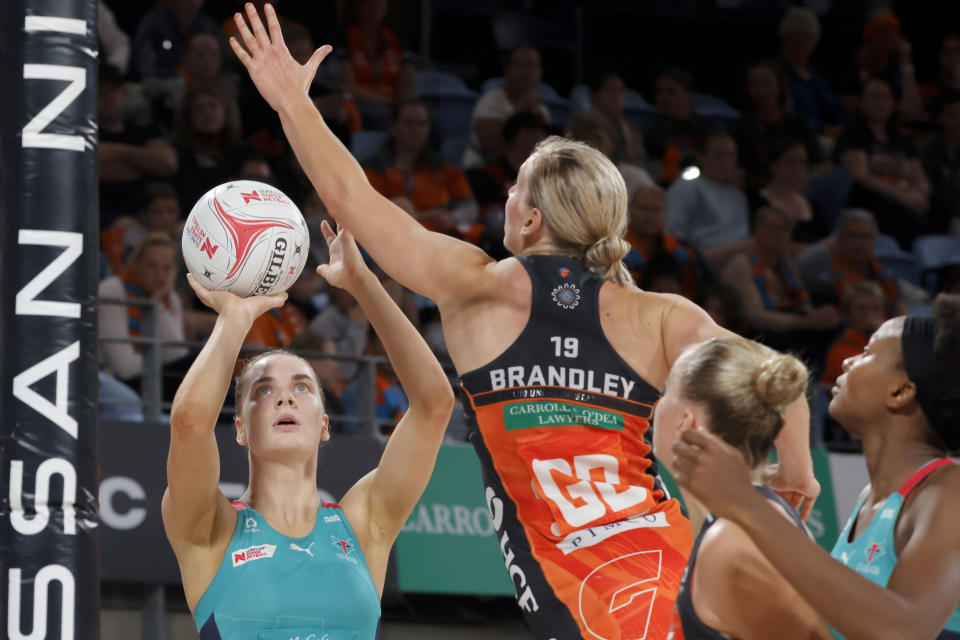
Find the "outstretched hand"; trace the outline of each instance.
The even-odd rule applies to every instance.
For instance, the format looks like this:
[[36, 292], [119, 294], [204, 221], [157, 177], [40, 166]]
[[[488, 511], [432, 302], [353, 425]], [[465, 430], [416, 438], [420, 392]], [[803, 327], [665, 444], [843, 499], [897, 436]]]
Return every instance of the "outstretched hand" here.
[[285, 45], [280, 25], [272, 4], [266, 4], [264, 8], [268, 29], [265, 28], [253, 4], [245, 4], [246, 18], [238, 12], [234, 17], [243, 45], [234, 37], [230, 37], [230, 46], [246, 69], [259, 92], [273, 109], [279, 111], [286, 101], [307, 95], [307, 91], [315, 76], [318, 66], [332, 50], [331, 45], [325, 45], [316, 50], [306, 64], [301, 65], [292, 56]]
[[282, 306], [287, 298], [287, 293], [283, 292], [269, 296], [250, 296], [246, 298], [242, 298], [229, 291], [223, 290], [212, 290], [200, 283], [193, 275], [188, 273], [187, 278], [190, 285], [202, 302], [222, 316], [240, 316], [251, 324], [261, 315], [270, 309]]
[[367, 269], [353, 236], [339, 224], [335, 234], [328, 222], [324, 220], [321, 224], [321, 230], [329, 248], [329, 263], [317, 266], [317, 273], [334, 286], [348, 290], [357, 283], [363, 272]]

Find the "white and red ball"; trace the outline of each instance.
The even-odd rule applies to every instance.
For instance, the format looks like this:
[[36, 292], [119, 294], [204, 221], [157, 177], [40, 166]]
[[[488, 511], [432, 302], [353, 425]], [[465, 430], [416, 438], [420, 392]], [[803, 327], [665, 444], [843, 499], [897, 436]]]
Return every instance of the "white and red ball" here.
[[247, 180], [238, 180], [220, 185], [207, 192], [194, 206], [185, 223], [182, 238], [182, 249], [187, 268], [200, 283], [211, 289], [228, 290], [239, 296], [270, 295], [284, 291], [300, 276], [306, 262], [309, 249], [309, 233], [304, 218], [295, 204], [281, 191], [265, 183]]

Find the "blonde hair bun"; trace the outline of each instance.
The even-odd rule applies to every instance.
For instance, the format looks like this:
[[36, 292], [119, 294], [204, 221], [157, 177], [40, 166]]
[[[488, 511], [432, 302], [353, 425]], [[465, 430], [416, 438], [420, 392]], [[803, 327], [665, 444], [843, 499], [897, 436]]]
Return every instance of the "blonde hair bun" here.
[[766, 359], [757, 368], [754, 378], [754, 387], [759, 397], [767, 404], [776, 408], [782, 408], [794, 401], [804, 393], [807, 383], [807, 370], [801, 362], [793, 356], [782, 354], [777, 354]]

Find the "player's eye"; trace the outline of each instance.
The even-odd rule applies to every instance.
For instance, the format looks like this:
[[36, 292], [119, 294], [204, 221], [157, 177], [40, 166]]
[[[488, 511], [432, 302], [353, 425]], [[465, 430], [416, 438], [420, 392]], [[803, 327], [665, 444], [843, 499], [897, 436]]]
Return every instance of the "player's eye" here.
[[272, 388], [268, 385], [262, 385], [256, 389], [255, 393], [262, 396], [264, 395], [268, 395], [272, 392]]
[[309, 392], [310, 390], [308, 386], [304, 383], [298, 383], [295, 388], [296, 391], [303, 392]]

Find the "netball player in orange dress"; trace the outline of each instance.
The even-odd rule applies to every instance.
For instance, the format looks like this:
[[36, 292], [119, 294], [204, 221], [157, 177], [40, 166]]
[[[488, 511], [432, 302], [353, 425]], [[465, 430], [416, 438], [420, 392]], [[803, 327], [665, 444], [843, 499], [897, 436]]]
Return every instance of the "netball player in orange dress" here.
[[[649, 418], [671, 364], [691, 343], [726, 334], [704, 311], [681, 297], [644, 293], [635, 287], [620, 260], [630, 248], [623, 239], [627, 221], [626, 190], [619, 172], [607, 158], [587, 145], [556, 138], [542, 142], [522, 167], [506, 206], [505, 246], [517, 256], [497, 262], [475, 246], [426, 229], [371, 188], [360, 166], [330, 132], [305, 92], [330, 46], [320, 48], [305, 66], [296, 63], [286, 50], [272, 7], [266, 6], [267, 28], [250, 4], [245, 18], [236, 16], [242, 40], [230, 44], [265, 99], [276, 111], [299, 161], [331, 213], [395, 280], [437, 302], [448, 349], [459, 373], [474, 446], [482, 463], [485, 495], [517, 599], [536, 638], [666, 638], [681, 574], [691, 547], [691, 528], [677, 501], [669, 497], [661, 484], [649, 442]], [[783, 466], [777, 482], [794, 497], [815, 498], [820, 489], [812, 475], [804, 401], [792, 404], [790, 423], [778, 441]]]

